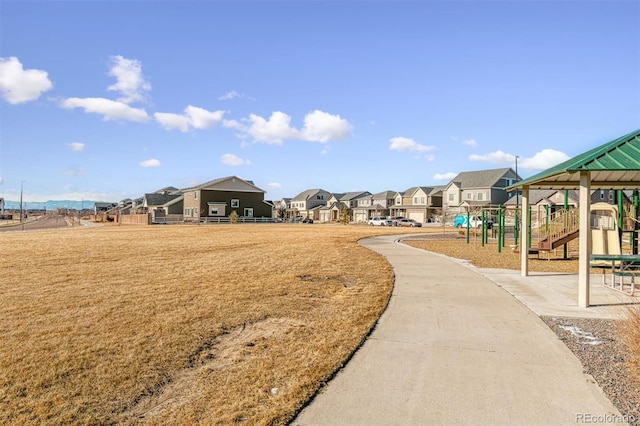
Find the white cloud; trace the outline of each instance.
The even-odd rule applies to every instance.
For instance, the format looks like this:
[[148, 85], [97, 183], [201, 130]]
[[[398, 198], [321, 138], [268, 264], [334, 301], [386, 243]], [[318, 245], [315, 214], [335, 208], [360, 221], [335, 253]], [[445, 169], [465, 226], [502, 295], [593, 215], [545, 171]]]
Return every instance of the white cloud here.
[[291, 126], [291, 117], [287, 114], [277, 110], [267, 119], [252, 113], [247, 120], [248, 125], [246, 126], [234, 120], [224, 121], [223, 126], [229, 128], [234, 128], [243, 132], [250, 136], [254, 142], [261, 142], [272, 144], [281, 145], [284, 140], [299, 140], [324, 143], [342, 140], [350, 136], [351, 126], [348, 121], [337, 115], [333, 115], [319, 110], [315, 110], [304, 117], [304, 127], [300, 130]]
[[70, 143], [69, 146], [71, 149], [71, 150], [79, 152], [84, 150], [85, 146], [85, 144], [80, 142], [72, 142], [74, 143]]
[[532, 170], [543, 170], [552, 167], [569, 159], [569, 156], [562, 152], [551, 149], [544, 149], [533, 156], [534, 157], [521, 159], [519, 162], [523, 169]]
[[[519, 158], [518, 164], [522, 169], [531, 170], [543, 170], [558, 164], [569, 159], [569, 156], [562, 152], [551, 149], [543, 149], [529, 158]], [[492, 153], [481, 155], [470, 155], [469, 158], [472, 161], [480, 161], [498, 164], [515, 165], [515, 155], [498, 150], [498, 151]]]
[[149, 118], [145, 110], [131, 107], [125, 103], [104, 98], [67, 98], [60, 101], [60, 106], [66, 109], [83, 108], [88, 113], [94, 113], [103, 115], [103, 119], [107, 121], [112, 120], [126, 120], [138, 122], [146, 122]]
[[424, 157], [427, 161], [432, 162], [436, 160], [436, 159], [435, 155], [427, 155]]
[[155, 159], [150, 159], [142, 161], [139, 164], [140, 167], [147, 168], [159, 167], [161, 166], [161, 162], [159, 160]]
[[402, 137], [395, 137], [390, 140], [390, 144], [389, 149], [399, 151], [411, 151], [422, 152], [434, 150], [436, 148], [433, 146], [429, 146], [417, 143], [413, 139]]
[[468, 146], [474, 147], [478, 146], [478, 144], [476, 140], [472, 139], [465, 139], [467, 140], [463, 140], [463, 144], [467, 145]]
[[343, 119], [338, 115], [333, 115], [319, 110], [316, 110], [306, 115], [304, 121], [304, 127], [301, 133], [302, 140], [324, 143], [331, 141], [337, 141], [346, 139], [350, 135], [351, 127], [347, 120]]
[[189, 105], [184, 109], [184, 114], [164, 113], [154, 113], [154, 117], [165, 129], [170, 130], [177, 129], [183, 132], [189, 131], [191, 127], [198, 129], [210, 128], [222, 120], [223, 116], [226, 112], [221, 110], [215, 111], [209, 111], [205, 109]]
[[219, 97], [218, 100], [230, 100], [242, 96], [237, 91], [233, 90], [231, 90], [231, 91]]
[[235, 155], [231, 154], [225, 154], [220, 157], [220, 159], [221, 163], [227, 165], [231, 166], [235, 166], [252, 165], [252, 162], [248, 160], [245, 160]]
[[24, 70], [22, 64], [17, 57], [10, 57], [8, 58], [0, 58], [0, 94], [9, 104], [18, 104], [38, 99], [42, 93], [50, 90], [53, 86], [52, 82], [48, 79], [48, 73], [42, 70], [32, 69]]
[[270, 189], [281, 189], [282, 187], [282, 185], [280, 183], [276, 182], [270, 182], [272, 183], [268, 183], [267, 186]]
[[209, 128], [214, 126], [217, 123], [221, 121], [225, 112], [221, 110], [213, 111], [209, 111], [205, 109], [189, 105], [185, 109], [185, 113], [189, 118], [190, 123], [194, 128], [199, 129]]
[[247, 132], [247, 128], [243, 124], [236, 120], [226, 120], [226, 119], [222, 121], [222, 123], [223, 127], [228, 128], [230, 128]]
[[269, 120], [265, 120], [264, 118], [251, 113], [249, 117], [250, 125], [246, 132], [257, 142], [264, 142], [270, 144], [282, 145], [284, 139], [299, 139], [299, 132], [290, 126], [291, 117], [281, 111], [276, 111], [271, 114]]
[[183, 115], [171, 113], [162, 113], [158, 112], [153, 114], [154, 118], [161, 126], [167, 130], [177, 129], [183, 132], [187, 132], [189, 129], [189, 118]]
[[470, 161], [477, 161], [501, 164], [515, 163], [515, 155], [506, 153], [500, 150], [490, 153], [482, 155], [473, 154], [468, 157]]
[[108, 91], [116, 91], [123, 95], [118, 101], [125, 103], [138, 102], [144, 101], [147, 96], [147, 92], [151, 90], [151, 85], [145, 79], [142, 73], [142, 67], [141, 62], [137, 60], [127, 59], [119, 55], [111, 57], [112, 66], [108, 74], [116, 78], [118, 82], [108, 87]]
[[449, 172], [447, 173], [437, 173], [433, 175], [433, 179], [437, 181], [449, 181], [454, 178], [458, 174], [453, 172]]

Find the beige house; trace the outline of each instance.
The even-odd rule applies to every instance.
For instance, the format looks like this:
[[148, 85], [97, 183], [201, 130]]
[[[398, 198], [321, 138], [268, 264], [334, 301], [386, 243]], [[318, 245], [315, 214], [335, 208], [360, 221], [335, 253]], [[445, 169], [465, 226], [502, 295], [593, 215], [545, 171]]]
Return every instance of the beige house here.
[[401, 193], [395, 193], [394, 202], [390, 209], [390, 214], [393, 216], [406, 217], [422, 223], [430, 221], [436, 211], [442, 207], [442, 194], [444, 186], [421, 186], [410, 188]]
[[305, 218], [310, 218], [314, 220], [319, 220], [319, 209], [325, 206], [328, 200], [334, 194], [322, 189], [309, 189], [297, 195], [291, 199], [290, 213], [290, 217], [301, 216]]

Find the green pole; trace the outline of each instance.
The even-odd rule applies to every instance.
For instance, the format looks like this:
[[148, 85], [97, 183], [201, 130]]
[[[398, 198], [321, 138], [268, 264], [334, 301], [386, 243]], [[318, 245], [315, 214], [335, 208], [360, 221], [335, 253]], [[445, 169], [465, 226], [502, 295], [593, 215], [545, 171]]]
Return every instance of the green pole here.
[[519, 231], [518, 209], [518, 207], [517, 206], [514, 213], [515, 218], [514, 225], [514, 245], [516, 246], [518, 245]]
[[548, 236], [549, 230], [549, 205], [545, 205], [545, 232]]
[[470, 231], [469, 229], [470, 225], [469, 220], [470, 222], [470, 216], [469, 211], [467, 211], [466, 230], [466, 241], [468, 245], [470, 241]]
[[484, 247], [485, 243], [484, 223], [484, 212], [483, 210], [481, 217], [481, 222], [482, 220], [481, 227], [481, 246]]
[[531, 233], [532, 235], [531, 229], [531, 225], [532, 211], [531, 206], [528, 206], [528, 219], [527, 223], [528, 241], [528, 248], [531, 248]]
[[501, 230], [502, 212], [502, 207], [500, 206], [499, 205], [497, 217], [498, 225], [497, 231], [498, 247], [498, 253], [501, 253], [502, 245], [502, 234]]
[[[566, 215], [568, 211], [568, 190], [564, 190], [564, 206], [565, 218], [567, 217]], [[568, 259], [568, 245], [564, 243], [563, 250], [563, 257], [565, 260]], [[565, 226], [567, 225], [565, 222]]]
[[640, 219], [639, 209], [640, 207], [640, 198], [638, 190], [634, 190], [633, 194], [634, 206], [634, 232], [631, 233], [632, 245], [632, 253], [636, 255], [638, 254], [638, 238], [640, 235], [640, 222], [637, 221]]

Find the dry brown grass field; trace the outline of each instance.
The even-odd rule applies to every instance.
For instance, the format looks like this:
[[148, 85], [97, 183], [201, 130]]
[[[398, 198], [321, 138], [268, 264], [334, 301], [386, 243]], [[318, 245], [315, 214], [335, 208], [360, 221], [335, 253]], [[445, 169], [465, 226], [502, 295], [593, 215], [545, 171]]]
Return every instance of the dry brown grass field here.
[[382, 257], [356, 244], [360, 238], [376, 234], [430, 231], [411, 229], [331, 225], [272, 224], [268, 225], [176, 226], [139, 227], [111, 225], [97, 228], [0, 234], [3, 254], [0, 259], [0, 423], [4, 425], [47, 424], [233, 424], [285, 424], [358, 347], [386, 306], [393, 284], [392, 270]]

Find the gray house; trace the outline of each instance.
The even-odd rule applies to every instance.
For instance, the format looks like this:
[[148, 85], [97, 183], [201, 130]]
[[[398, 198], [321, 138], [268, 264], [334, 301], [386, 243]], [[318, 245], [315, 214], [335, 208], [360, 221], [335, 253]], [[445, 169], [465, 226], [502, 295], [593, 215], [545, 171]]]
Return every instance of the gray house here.
[[443, 209], [452, 212], [460, 212], [503, 204], [510, 198], [510, 194], [504, 189], [521, 179], [516, 174], [514, 170], [510, 168], [495, 169], [465, 172], [461, 172], [455, 177], [451, 181], [445, 188], [443, 192]]

